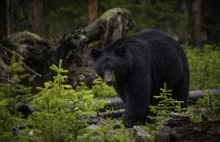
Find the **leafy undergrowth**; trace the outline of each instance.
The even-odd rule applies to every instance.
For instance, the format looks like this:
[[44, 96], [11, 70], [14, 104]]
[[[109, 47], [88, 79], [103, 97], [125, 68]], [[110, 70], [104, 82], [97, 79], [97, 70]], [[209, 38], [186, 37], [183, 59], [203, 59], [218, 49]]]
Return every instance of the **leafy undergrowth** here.
[[92, 86], [92, 90], [96, 98], [107, 98], [111, 97], [112, 98], [117, 96], [117, 94], [113, 88], [108, 86], [106, 83], [105, 84], [101, 78], [98, 78], [94, 80], [93, 83], [94, 85]]
[[40, 110], [33, 113], [28, 119], [27, 123], [33, 127], [26, 129], [22, 131], [28, 133], [32, 130], [33, 135], [28, 139], [36, 141], [67, 141], [71, 140], [76, 141], [78, 136], [82, 134], [86, 133], [86, 129], [87, 123], [85, 118], [89, 117], [94, 114], [96, 114], [96, 110], [104, 107], [107, 102], [103, 100], [94, 101], [94, 96], [92, 91], [84, 87], [79, 87], [75, 90], [73, 90], [71, 85], [65, 84], [65, 80], [68, 76], [62, 74], [69, 72], [62, 68], [62, 60], [61, 60], [58, 67], [54, 65], [49, 68], [58, 74], [54, 77], [54, 81], [49, 81], [44, 84], [46, 86], [43, 88], [37, 88], [41, 90], [41, 92], [37, 94], [31, 102], [33, 108], [37, 108]]
[[[62, 59], [59, 63], [59, 67], [53, 65], [49, 68], [57, 73], [53, 81], [49, 81], [44, 83], [45, 87], [38, 87], [39, 90], [41, 90], [29, 103], [33, 109], [38, 110], [29, 115], [28, 119], [20, 119], [20, 116], [9, 112], [8, 108], [1, 109], [1, 132], [0, 141], [12, 141], [16, 139], [16, 141], [55, 141], [76, 141], [79, 135], [87, 133], [87, 129], [85, 129], [87, 125], [86, 118], [90, 117], [91, 115], [96, 114], [96, 110], [104, 107], [107, 102], [103, 100], [94, 100], [93, 91], [87, 88], [82, 85], [78, 86], [76, 90], [73, 90], [71, 85], [65, 84], [65, 80], [67, 76], [62, 74], [69, 72], [62, 68]], [[4, 97], [5, 101], [1, 101], [2, 106], [7, 106], [11, 99], [10, 97]], [[13, 127], [19, 127], [22, 126], [22, 129], [18, 128], [18, 132], [14, 134], [10, 131]], [[15, 89], [13, 94], [15, 95], [21, 91]], [[17, 120], [22, 120], [26, 122], [20, 123], [19, 124]], [[17, 101], [17, 97], [13, 100]], [[21, 69], [22, 68], [20, 63], [19, 65]], [[17, 73], [21, 70], [17, 70], [16, 73]], [[15, 84], [11, 84], [10, 83], [11, 87]], [[15, 106], [13, 110], [16, 110]], [[4, 92], [0, 94], [4, 94]]]
[[186, 45], [185, 46], [185, 50], [188, 60], [190, 68], [190, 90], [194, 90], [211, 89], [216, 89], [220, 88], [220, 52], [216, 46], [214, 45], [205, 45], [205, 46], [201, 52], [199, 48], [195, 48], [191, 49], [191, 47]]
[[[5, 85], [1, 84], [0, 91], [1, 102], [0, 103], [1, 108], [0, 117], [0, 141], [72, 141], [91, 141], [110, 142], [112, 141], [125, 142], [134, 140], [132, 136], [124, 127], [121, 121], [108, 119], [99, 122], [97, 130], [92, 130], [87, 128], [87, 123], [85, 118], [87, 118], [96, 113], [96, 110], [104, 107], [104, 105], [108, 102], [95, 100], [98, 98], [115, 97], [116, 95], [115, 91], [104, 83], [100, 78], [95, 80], [91, 90], [83, 83], [74, 90], [71, 85], [65, 84], [66, 75], [62, 75], [68, 72], [62, 68], [62, 60], [58, 67], [54, 65], [50, 68], [57, 73], [53, 81], [45, 82], [45, 87], [39, 88], [41, 92], [35, 96], [30, 103], [33, 109], [37, 107], [38, 111], [36, 111], [26, 119], [22, 119], [18, 112], [12, 110], [17, 110], [17, 100], [26, 100], [21, 102], [23, 103], [28, 101], [21, 96], [29, 98], [30, 94], [27, 88], [19, 84], [21, 78], [28, 75], [22, 75], [23, 70], [21, 62], [17, 65], [14, 58], [13, 61], [8, 68], [8, 71], [11, 75], [13, 83]], [[219, 112], [220, 97], [211, 95], [209, 94], [202, 99], [199, 99], [198, 103], [194, 106], [190, 106], [189, 110], [193, 109], [204, 108], [205, 111], [202, 111], [197, 114], [193, 113], [185, 113], [180, 107], [181, 102], [171, 99], [170, 90], [166, 90], [166, 86], [160, 95], [155, 97], [162, 101], [156, 106], [151, 106], [151, 111], [157, 115], [154, 117], [150, 117], [154, 123], [142, 127], [151, 134], [150, 141], [153, 141], [154, 134], [158, 131], [163, 121], [172, 109], [190, 116], [193, 121], [201, 121], [205, 119], [211, 120], [220, 119], [220, 110]], [[218, 88], [220, 87], [220, 54], [218, 50], [213, 50], [214, 46], [205, 46], [203, 53], [196, 48], [192, 50], [186, 45], [185, 49], [188, 59], [190, 67], [191, 85], [191, 90]], [[115, 129], [116, 124], [119, 128]], [[17, 71], [13, 69], [17, 67]]]
[[199, 98], [195, 105], [189, 106], [188, 110], [189, 110], [190, 113], [189, 114], [190, 117], [193, 122], [197, 122], [211, 120], [220, 120], [220, 94], [216, 95], [214, 95], [209, 92], [202, 98]]
[[[133, 142], [134, 140], [133, 136], [127, 131], [124, 125], [123, 125], [121, 120], [112, 119], [106, 118], [108, 119], [102, 119], [98, 124], [95, 129], [87, 128], [88, 131], [89, 132], [79, 137], [78, 141], [81, 142], [117, 142]], [[115, 129], [113, 128], [117, 126], [118, 128]]]
[[10, 65], [6, 66], [5, 66], [8, 76], [7, 83], [0, 83], [0, 141], [17, 141], [23, 138], [23, 136], [19, 135], [20, 136], [17, 135], [19, 127], [20, 126], [25, 124], [25, 120], [20, 118], [22, 117], [18, 111], [18, 107], [25, 103], [32, 97], [30, 92], [32, 88], [28, 87], [23, 86], [25, 85], [20, 84], [21, 80], [27, 77], [29, 75], [28, 74], [24, 72], [24, 68], [22, 66], [22, 59], [20, 58], [16, 58], [18, 57], [14, 54], [11, 59]]

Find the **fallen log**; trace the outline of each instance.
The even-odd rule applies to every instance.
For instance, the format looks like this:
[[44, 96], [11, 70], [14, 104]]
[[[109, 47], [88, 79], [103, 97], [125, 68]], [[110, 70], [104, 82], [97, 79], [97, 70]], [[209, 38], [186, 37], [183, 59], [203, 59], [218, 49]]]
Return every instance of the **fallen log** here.
[[[211, 89], [209, 90], [203, 90], [191, 91], [189, 92], [189, 96], [188, 100], [189, 104], [193, 104], [197, 102], [196, 101], [200, 98], [201, 98], [205, 95], [209, 93], [215, 95], [216, 95], [220, 94], [220, 90], [216, 89]], [[105, 99], [105, 100], [110, 102], [110, 104], [107, 104], [105, 107], [105, 109], [111, 109], [118, 108], [116, 109], [120, 108], [118, 107], [123, 108], [123, 101], [119, 98], [107, 98], [109, 99]]]
[[[119, 98], [118, 97], [116, 98], [109, 98], [104, 100], [111, 102], [108, 104], [106, 104], [104, 108], [99, 110], [98, 111], [99, 116], [107, 117], [111, 116], [112, 117], [120, 117], [122, 114], [124, 110], [124, 105], [123, 101]], [[220, 90], [214, 89], [212, 90], [204, 90], [190, 91], [189, 96], [189, 100], [190, 104], [192, 104], [196, 102], [196, 100], [202, 97], [209, 92], [213, 94], [213, 95], [217, 95], [220, 94]], [[27, 116], [36, 110], [31, 110], [28, 104], [25, 104], [18, 108], [21, 113], [26, 116]], [[119, 110], [121, 111], [116, 111]], [[108, 111], [110, 112], [105, 112]]]
[[204, 95], [209, 94], [217, 95], [220, 94], [220, 90], [218, 89], [209, 89], [211, 90], [206, 89], [208, 90], [204, 90], [190, 91], [189, 94], [189, 103], [195, 103], [198, 99], [203, 97]]

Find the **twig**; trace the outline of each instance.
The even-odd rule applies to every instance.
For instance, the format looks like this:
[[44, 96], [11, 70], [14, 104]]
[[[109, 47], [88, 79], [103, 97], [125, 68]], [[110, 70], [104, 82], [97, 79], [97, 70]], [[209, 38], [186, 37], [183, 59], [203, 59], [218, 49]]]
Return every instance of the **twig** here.
[[13, 81], [10, 80], [5, 78], [0, 78], [0, 80], [4, 80], [8, 82], [13, 84]]
[[4, 80], [12, 84], [15, 84], [16, 86], [24, 89], [24, 88], [26, 88], [21, 85], [14, 83], [12, 80], [4, 78], [0, 78], [0, 80]]
[[6, 47], [1, 44], [0, 43], [0, 47], [3, 48], [12, 54], [14, 54], [19, 57], [23, 60], [24, 58], [20, 55], [15, 53]]
[[[31, 69], [22, 61], [21, 61], [23, 65], [26, 69], [40, 77], [42, 76], [42, 75], [36, 72]], [[11, 61], [12, 60], [8, 57], [2, 54], [0, 54], [1, 56]]]
[[23, 62], [22, 62], [25, 68], [38, 76], [41, 77], [42, 75], [36, 72], [31, 69]]

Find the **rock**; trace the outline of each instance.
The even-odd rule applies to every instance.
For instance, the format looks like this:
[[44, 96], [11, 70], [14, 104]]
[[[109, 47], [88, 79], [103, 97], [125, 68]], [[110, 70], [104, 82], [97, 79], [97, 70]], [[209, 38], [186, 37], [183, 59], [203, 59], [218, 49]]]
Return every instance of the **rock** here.
[[164, 126], [181, 126], [185, 124], [186, 123], [190, 122], [190, 118], [189, 117], [178, 113], [172, 113], [174, 112], [170, 113], [168, 117], [163, 123]]
[[131, 132], [135, 140], [135, 142], [146, 142], [149, 137], [150, 137], [150, 134], [143, 130], [142, 128], [138, 126], [134, 126], [131, 130], [130, 132]]
[[101, 128], [97, 125], [91, 124], [93, 125], [88, 125], [90, 126], [86, 127], [92, 130], [95, 131]]

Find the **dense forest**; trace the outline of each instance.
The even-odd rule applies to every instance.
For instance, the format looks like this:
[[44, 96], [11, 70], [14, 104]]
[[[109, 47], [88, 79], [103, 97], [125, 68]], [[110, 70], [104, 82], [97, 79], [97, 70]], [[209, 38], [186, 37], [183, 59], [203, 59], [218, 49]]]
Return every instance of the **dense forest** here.
[[[220, 11], [219, 7], [220, 1], [215, 0], [91, 0], [3, 0], [0, 3], [0, 119], [0, 141], [16, 141], [74, 142], [88, 142], [92, 141], [109, 142], [154, 141], [158, 142], [163, 141], [169, 142], [182, 141], [205, 141], [210, 142], [219, 140], [220, 116], [220, 90]], [[150, 107], [155, 116], [149, 116], [150, 122], [145, 125], [139, 125], [127, 130], [123, 124], [122, 119], [125, 109], [123, 101], [117, 97], [117, 94], [113, 88], [104, 83], [102, 79], [98, 77], [93, 68], [93, 61], [90, 53], [92, 49], [96, 48], [100, 49], [123, 37], [130, 36], [146, 29], [157, 29], [163, 31], [172, 37], [183, 47], [188, 60], [190, 71], [190, 90], [187, 109], [180, 107], [182, 102], [172, 99], [172, 90], [167, 90], [166, 82], [159, 95], [154, 97], [160, 100], [158, 105]]]
[[[37, 0], [26, 1], [11, 0], [7, 1], [1, 1], [1, 22], [0, 37], [8, 35], [12, 32], [27, 30], [44, 37], [50, 37], [62, 35], [64, 33], [77, 28], [85, 26], [92, 22], [110, 8], [118, 7], [127, 9], [131, 11], [137, 25], [130, 31], [128, 35], [135, 33], [144, 29], [149, 29], [153, 28], [160, 29], [170, 34], [182, 43], [188, 42], [192, 45], [201, 47], [205, 44], [219, 44], [219, 30], [220, 12], [218, 8], [219, 1], [215, 0], [181, 0], [177, 1], [171, 0], [113, 0], [110, 1], [106, 0], [77, 0], [71, 1], [65, 0], [61, 1], [57, 0], [56, 1], [48, 0], [47, 1], [41, 0], [35, 1]], [[5, 9], [13, 7], [11, 9], [6, 11]]]

